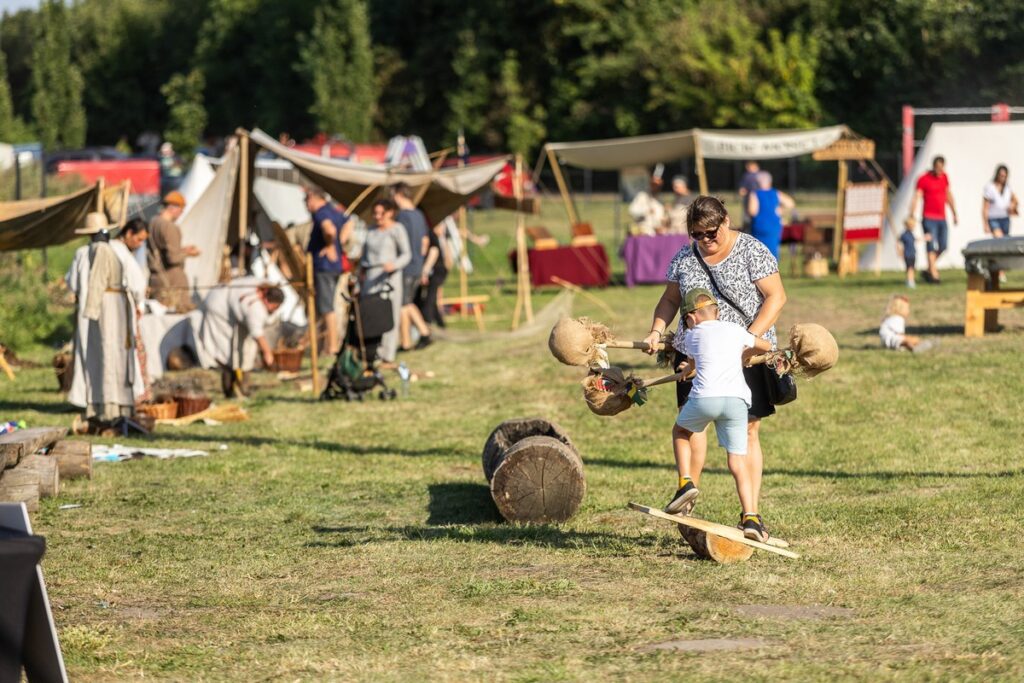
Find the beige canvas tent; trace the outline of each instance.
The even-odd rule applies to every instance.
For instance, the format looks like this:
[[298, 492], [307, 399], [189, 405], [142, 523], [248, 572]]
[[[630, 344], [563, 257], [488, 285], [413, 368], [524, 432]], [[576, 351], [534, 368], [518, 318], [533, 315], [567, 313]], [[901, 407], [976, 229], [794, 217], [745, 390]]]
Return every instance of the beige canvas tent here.
[[398, 183], [404, 183], [414, 188], [426, 188], [418, 206], [433, 224], [438, 223], [468, 201], [477, 193], [486, 187], [510, 159], [505, 157], [463, 167], [424, 171], [409, 171], [380, 166], [371, 166], [314, 156], [282, 145], [261, 130], [257, 129], [247, 134], [252, 144], [292, 163], [303, 177], [325, 189], [336, 200], [347, 206], [357, 205], [358, 212], [367, 212], [376, 192]]
[[126, 218], [129, 186], [126, 182], [105, 190], [102, 183], [62, 196], [6, 202], [0, 202], [0, 251], [44, 248], [69, 242], [76, 237], [75, 230], [83, 225], [86, 213], [103, 209], [111, 222], [122, 226]]

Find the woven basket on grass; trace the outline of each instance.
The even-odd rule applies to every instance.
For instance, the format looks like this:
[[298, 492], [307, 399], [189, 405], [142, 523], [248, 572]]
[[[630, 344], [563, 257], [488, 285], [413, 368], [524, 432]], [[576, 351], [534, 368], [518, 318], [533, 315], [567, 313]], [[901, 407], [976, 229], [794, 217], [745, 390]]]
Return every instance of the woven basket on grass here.
[[177, 417], [184, 417], [201, 412], [209, 408], [211, 401], [209, 396], [194, 394], [177, 394], [173, 397], [177, 405]]
[[279, 372], [298, 372], [300, 369], [305, 350], [302, 348], [282, 348], [274, 350], [274, 369]]

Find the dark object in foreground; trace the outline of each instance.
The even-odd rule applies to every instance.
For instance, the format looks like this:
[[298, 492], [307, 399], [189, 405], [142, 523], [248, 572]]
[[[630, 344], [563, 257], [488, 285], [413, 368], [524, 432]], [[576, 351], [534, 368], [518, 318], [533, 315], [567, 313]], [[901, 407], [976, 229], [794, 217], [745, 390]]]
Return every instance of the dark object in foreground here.
[[501, 514], [507, 521], [537, 523], [565, 522], [575, 514], [585, 494], [586, 485], [582, 459], [562, 428], [542, 418], [522, 418], [505, 421], [494, 430], [486, 442], [483, 453], [483, 470], [490, 483], [491, 495]]
[[349, 319], [342, 345], [328, 374], [326, 386], [320, 397], [321, 401], [340, 399], [362, 401], [367, 394], [378, 388], [377, 396], [381, 400], [392, 400], [396, 398], [396, 391], [388, 387], [382, 373], [378, 368], [378, 351], [383, 335], [394, 327], [391, 302], [387, 293], [361, 296], [349, 294], [345, 297], [349, 303]]

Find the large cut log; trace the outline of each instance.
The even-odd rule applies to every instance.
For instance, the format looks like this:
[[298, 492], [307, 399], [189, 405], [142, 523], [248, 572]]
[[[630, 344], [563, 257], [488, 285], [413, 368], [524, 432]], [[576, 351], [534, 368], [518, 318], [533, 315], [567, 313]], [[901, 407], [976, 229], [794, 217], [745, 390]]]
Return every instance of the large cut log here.
[[91, 478], [92, 470], [92, 462], [91, 443], [86, 441], [74, 441], [67, 440], [56, 443], [49, 452], [48, 457], [54, 457], [57, 461], [60, 479], [85, 478]]
[[491, 494], [502, 516], [509, 521], [539, 523], [562, 522], [571, 518], [576, 512], [585, 494], [586, 486], [582, 460], [575, 449], [556, 438], [547, 436], [530, 436], [518, 441], [498, 457], [491, 480]]
[[721, 563], [733, 563], [745, 561], [750, 558], [754, 551], [753, 547], [736, 542], [717, 535], [679, 524], [679, 532], [693, 550], [695, 554], [699, 557]]
[[539, 417], [509, 419], [503, 422], [495, 429], [488, 438], [483, 449], [482, 460], [483, 469], [486, 479], [490, 481], [501, 457], [509, 448], [521, 440], [531, 436], [545, 436], [554, 438], [562, 442], [578, 453], [565, 431], [557, 423]]
[[59, 470], [57, 460], [49, 456], [34, 454], [26, 457], [14, 468], [10, 472], [24, 471], [37, 473], [40, 497], [52, 497], [57, 495], [59, 491]]
[[0, 462], [5, 467], [13, 467], [24, 457], [33, 453], [62, 439], [67, 433], [67, 428], [61, 427], [38, 427], [21, 430], [0, 435]]
[[9, 484], [0, 480], [0, 503], [24, 503], [31, 513], [39, 509], [39, 483], [35, 481], [31, 483]]

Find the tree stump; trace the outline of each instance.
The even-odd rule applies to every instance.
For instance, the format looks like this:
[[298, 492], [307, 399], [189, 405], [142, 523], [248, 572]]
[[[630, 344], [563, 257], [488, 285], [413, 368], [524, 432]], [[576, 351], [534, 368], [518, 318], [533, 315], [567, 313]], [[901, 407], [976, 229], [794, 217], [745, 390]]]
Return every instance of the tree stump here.
[[506, 451], [522, 439], [532, 436], [547, 436], [558, 440], [576, 451], [575, 447], [564, 430], [557, 424], [540, 417], [508, 419], [497, 426], [488, 438], [483, 449], [482, 460], [484, 474], [487, 480], [491, 481], [499, 460]]
[[502, 516], [508, 521], [538, 523], [565, 522], [575, 514], [585, 494], [586, 487], [582, 460], [574, 448], [559, 439], [548, 436], [529, 436], [519, 440], [496, 459], [491, 480], [491, 494]]
[[36, 476], [33, 481], [27, 481], [22, 484], [20, 478], [13, 481], [8, 481], [9, 478], [5, 475], [0, 481], [0, 502], [9, 503], [13, 503], [24, 502], [28, 511], [31, 512], [38, 510], [39, 504], [39, 490], [38, 477]]
[[25, 457], [11, 472], [22, 470], [34, 472], [38, 477], [40, 497], [52, 497], [57, 495], [59, 491], [59, 470], [57, 460], [48, 456], [35, 454]]
[[86, 441], [74, 441], [67, 440], [56, 443], [46, 457], [54, 457], [57, 461], [60, 479], [67, 479], [83, 477], [91, 479], [92, 469], [91, 443]]
[[681, 524], [678, 527], [680, 533], [698, 557], [725, 564], [745, 561], [753, 555], [754, 548], [740, 543]]

